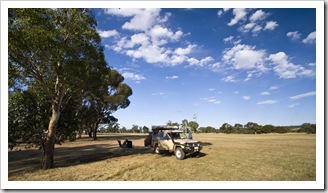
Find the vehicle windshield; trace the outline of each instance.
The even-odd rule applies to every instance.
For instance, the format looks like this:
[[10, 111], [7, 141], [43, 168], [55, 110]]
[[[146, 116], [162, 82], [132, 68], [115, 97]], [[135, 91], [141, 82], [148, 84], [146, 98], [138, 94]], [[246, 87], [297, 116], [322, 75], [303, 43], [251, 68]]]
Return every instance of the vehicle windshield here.
[[171, 133], [172, 140], [173, 139], [186, 139], [187, 138], [185, 134], [183, 133], [178, 132], [176, 133]]

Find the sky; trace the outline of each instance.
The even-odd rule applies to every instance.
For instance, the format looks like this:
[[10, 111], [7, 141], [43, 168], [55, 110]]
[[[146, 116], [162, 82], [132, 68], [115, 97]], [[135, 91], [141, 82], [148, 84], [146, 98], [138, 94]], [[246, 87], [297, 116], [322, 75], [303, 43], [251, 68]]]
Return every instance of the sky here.
[[162, 125], [169, 121], [181, 123], [184, 118], [190, 121], [197, 121], [201, 127], [211, 126], [218, 128], [224, 123], [231, 124], [253, 122], [263, 125], [270, 124], [277, 126], [282, 125], [299, 125], [303, 123], [316, 123], [316, 10], [312, 8], [255, 8], [247, 9], [241, 8], [231, 9], [209, 8], [187, 9], [180, 8], [160, 9], [141, 8], [137, 9], [94, 9], [95, 16], [98, 23], [97, 30], [102, 39], [102, 44], [105, 48], [105, 55], [108, 65], [120, 72], [125, 78], [125, 82], [133, 89], [133, 95], [129, 98], [131, 103], [128, 108], [119, 110], [113, 114], [117, 119], [120, 125], [129, 128], [134, 124], [141, 126]]

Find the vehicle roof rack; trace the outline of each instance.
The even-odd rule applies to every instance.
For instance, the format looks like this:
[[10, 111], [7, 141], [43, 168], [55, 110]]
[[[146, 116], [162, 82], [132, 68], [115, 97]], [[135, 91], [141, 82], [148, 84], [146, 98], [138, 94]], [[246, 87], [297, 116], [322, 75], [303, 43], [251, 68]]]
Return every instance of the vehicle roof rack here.
[[172, 126], [162, 125], [158, 125], [156, 126], [152, 126], [152, 131], [167, 130], [175, 130], [179, 129], [178, 126]]

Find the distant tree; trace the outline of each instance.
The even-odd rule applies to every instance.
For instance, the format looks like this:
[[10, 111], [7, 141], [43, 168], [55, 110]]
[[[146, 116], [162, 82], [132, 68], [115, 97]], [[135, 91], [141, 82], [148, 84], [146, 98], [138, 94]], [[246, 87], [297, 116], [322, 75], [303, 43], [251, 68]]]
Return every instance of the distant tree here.
[[316, 124], [307, 123], [303, 123], [300, 128], [299, 132], [304, 132], [310, 134], [315, 134], [316, 132]]
[[170, 119], [166, 124], [166, 125], [171, 126], [175, 126], [179, 127], [180, 125], [180, 124], [176, 122], [172, 122]]
[[275, 132], [278, 133], [282, 133], [280, 134], [287, 133], [289, 131], [286, 127], [282, 126], [279, 126], [275, 127]]
[[143, 126], [142, 129], [143, 133], [148, 133], [149, 132], [149, 128], [145, 126]]
[[139, 126], [137, 125], [133, 125], [131, 129], [131, 132], [134, 133], [140, 133]]
[[199, 128], [199, 124], [198, 123], [194, 121], [190, 121], [189, 123], [188, 121], [188, 125], [191, 129], [193, 133], [196, 133], [197, 131], [198, 126]]
[[111, 122], [113, 123], [109, 123], [107, 127], [107, 132], [112, 133], [118, 133], [120, 130], [120, 124], [116, 122]]
[[229, 134], [233, 132], [233, 128], [230, 124], [226, 123], [223, 123], [221, 127], [219, 128], [220, 132]]
[[199, 132], [204, 133], [217, 133], [217, 131], [214, 127], [208, 126], [206, 127], [201, 127], [199, 128]]
[[275, 131], [275, 127], [272, 125], [266, 125], [262, 127], [262, 133], [271, 133]]
[[123, 126], [119, 131], [121, 133], [127, 133], [127, 128]]

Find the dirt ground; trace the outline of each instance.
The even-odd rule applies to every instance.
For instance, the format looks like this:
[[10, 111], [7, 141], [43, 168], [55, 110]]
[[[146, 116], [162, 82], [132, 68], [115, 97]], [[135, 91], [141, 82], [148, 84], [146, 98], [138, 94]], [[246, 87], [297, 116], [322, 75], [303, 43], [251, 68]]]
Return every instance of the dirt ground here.
[[[56, 168], [72, 166], [84, 163], [89, 163], [115, 157], [126, 156], [140, 154], [145, 154], [152, 153], [152, 148], [144, 146], [144, 140], [148, 134], [97, 134], [98, 139], [95, 141], [84, 134], [81, 139], [79, 139], [73, 142], [66, 142], [61, 145], [56, 145], [55, 150], [54, 163]], [[15, 147], [12, 151], [8, 151], [8, 171], [9, 177], [14, 174], [23, 173], [35, 170], [40, 168], [40, 162], [42, 151], [38, 149], [25, 149], [24, 146], [19, 147]], [[122, 142], [126, 139], [133, 141], [133, 151], [125, 151], [124, 149], [120, 148], [117, 140], [121, 140]]]

